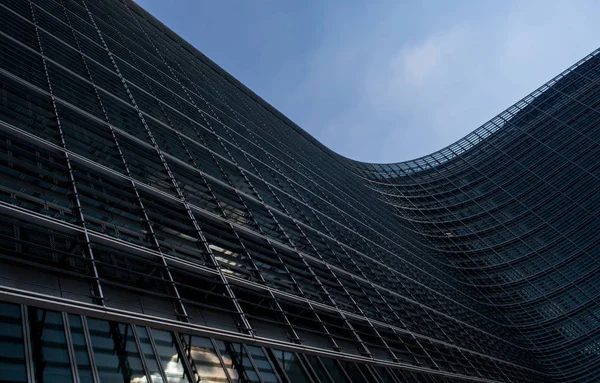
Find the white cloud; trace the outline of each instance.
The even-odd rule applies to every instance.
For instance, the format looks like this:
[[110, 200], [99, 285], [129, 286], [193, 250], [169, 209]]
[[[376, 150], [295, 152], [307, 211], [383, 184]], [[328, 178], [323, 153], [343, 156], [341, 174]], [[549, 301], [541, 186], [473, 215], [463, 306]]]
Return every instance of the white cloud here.
[[459, 27], [448, 30], [441, 34], [433, 36], [420, 43], [404, 47], [394, 56], [390, 60], [389, 65], [389, 69], [392, 75], [392, 80], [395, 76], [395, 72], [400, 71], [403, 81], [416, 87], [420, 86], [438, 78], [449, 58], [456, 53], [457, 49], [467, 36], [465, 28], [457, 28]]
[[[600, 25], [594, 17], [600, 10], [600, 4], [592, 1], [535, 1], [506, 3], [502, 13], [458, 15], [444, 26], [431, 25], [431, 34], [414, 37], [402, 36], [408, 32], [392, 25], [375, 25], [372, 31], [356, 30], [357, 36], [344, 36], [344, 40], [325, 41], [313, 60], [310, 76], [305, 80], [310, 88], [299, 89], [298, 93], [309, 94], [314, 114], [298, 122], [327, 145], [349, 157], [367, 161], [388, 162], [410, 159], [442, 148], [473, 130], [597, 47]], [[389, 11], [391, 23], [402, 13], [398, 9]]]

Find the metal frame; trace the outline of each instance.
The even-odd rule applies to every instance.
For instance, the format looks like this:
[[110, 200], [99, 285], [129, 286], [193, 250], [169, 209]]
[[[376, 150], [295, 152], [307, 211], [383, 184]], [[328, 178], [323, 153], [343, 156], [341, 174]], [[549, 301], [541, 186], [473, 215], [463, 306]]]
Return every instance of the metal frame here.
[[[588, 147], [600, 143], [592, 127], [600, 118], [597, 66], [600, 51], [594, 52], [456, 144], [423, 158], [398, 164], [369, 164], [348, 160], [327, 149], [130, 0], [24, 2], [4, 2], [0, 8], [17, 22], [2, 23], [0, 38], [9, 59], [29, 69], [0, 64], [2, 95], [0, 130], [7, 153], [7, 165], [0, 161], [0, 175], [6, 176], [6, 197], [0, 204], [5, 232], [0, 237], [4, 251], [0, 263], [10, 261], [16, 270], [42, 272], [59, 283], [43, 294], [19, 287], [0, 286], [1, 299], [62, 311], [74, 380], [78, 380], [67, 313], [77, 313], [137, 325], [332, 358], [386, 368], [401, 368], [420, 374], [478, 381], [576, 378], [597, 373], [593, 356], [578, 358], [583, 347], [595, 347], [600, 329], [584, 322], [600, 296], [593, 279], [600, 267], [594, 256], [594, 235], [600, 234], [591, 191], [576, 196], [549, 179], [592, 189], [600, 177], [556, 140], [563, 136]], [[530, 202], [543, 186], [564, 206], [549, 208]], [[526, 176], [518, 180], [491, 163], [501, 157]], [[173, 335], [187, 372], [193, 377], [194, 364], [178, 336]], [[27, 320], [23, 319], [29, 379], [33, 379]], [[283, 380], [290, 380], [270, 351], [265, 354]], [[368, 380], [382, 379], [368, 365], [357, 370]], [[67, 202], [57, 196], [53, 182], [68, 190]], [[84, 316], [83, 325], [94, 371], [96, 367]], [[89, 286], [89, 294], [70, 287], [68, 281]], [[315, 379], [315, 372], [299, 357], [309, 379]], [[569, 250], [567, 256], [553, 253], [559, 245]], [[542, 161], [560, 165], [560, 176]], [[517, 259], [506, 258], [511, 250], [522, 255]], [[134, 331], [135, 344], [141, 351], [139, 335]], [[552, 255], [545, 264], [539, 253]], [[499, 217], [518, 209], [510, 219]], [[204, 318], [213, 314], [224, 323]], [[28, 158], [25, 147], [37, 154]], [[564, 227], [569, 221], [578, 231]]]

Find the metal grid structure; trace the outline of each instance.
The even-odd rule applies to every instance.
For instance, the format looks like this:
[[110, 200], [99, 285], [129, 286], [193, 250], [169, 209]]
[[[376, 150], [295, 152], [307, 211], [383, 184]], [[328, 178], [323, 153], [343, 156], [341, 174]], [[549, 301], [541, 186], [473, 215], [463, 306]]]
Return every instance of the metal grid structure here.
[[502, 319], [544, 369], [558, 381], [596, 381], [600, 375], [600, 310], [598, 306], [600, 283], [598, 278], [600, 246], [600, 111], [597, 107], [600, 103], [600, 51], [595, 51], [541, 88], [457, 143], [429, 156], [405, 163], [380, 165], [350, 162], [393, 209], [438, 258], [437, 262], [448, 266], [464, 277], [462, 283], [480, 292], [480, 301], [498, 311]]
[[349, 382], [539, 382], [593, 379], [599, 367], [595, 256], [598, 252], [598, 121], [597, 52], [463, 140], [431, 156], [407, 163], [379, 165], [354, 162], [331, 152], [134, 3], [120, 0], [0, 0], [0, 301], [0, 382]]

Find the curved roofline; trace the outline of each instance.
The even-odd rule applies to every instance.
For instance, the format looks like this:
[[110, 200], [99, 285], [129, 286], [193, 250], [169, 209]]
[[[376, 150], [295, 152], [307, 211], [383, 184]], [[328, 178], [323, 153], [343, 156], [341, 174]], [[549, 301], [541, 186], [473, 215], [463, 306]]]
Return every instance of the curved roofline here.
[[392, 163], [385, 163], [367, 162], [355, 160], [328, 149], [353, 165], [369, 165], [381, 167], [380, 174], [389, 176], [388, 170], [395, 176], [401, 176], [429, 169], [442, 164], [468, 151], [504, 126], [510, 119], [567, 75], [595, 56], [600, 55], [600, 48], [598, 48], [570, 67], [515, 103], [511, 106], [482, 125], [470, 133], [451, 144], [441, 149], [424, 156], [409, 160]]
[[[470, 133], [451, 144], [443, 148], [426, 155], [409, 160], [389, 163], [366, 162], [352, 159], [332, 150], [268, 102], [206, 56], [135, 2], [131, 1], [135, 9], [151, 19], [162, 27], [170, 38], [187, 50], [232, 84], [257, 102], [283, 122], [311, 142], [335, 158], [343, 160], [352, 166], [369, 165], [385, 168], [379, 173], [383, 179], [392, 176], [403, 176], [432, 168], [442, 164], [468, 151], [505, 125], [508, 120], [568, 74], [595, 56], [600, 55], [600, 48], [598, 48], [565, 70]], [[386, 171], [393, 171], [392, 175]]]

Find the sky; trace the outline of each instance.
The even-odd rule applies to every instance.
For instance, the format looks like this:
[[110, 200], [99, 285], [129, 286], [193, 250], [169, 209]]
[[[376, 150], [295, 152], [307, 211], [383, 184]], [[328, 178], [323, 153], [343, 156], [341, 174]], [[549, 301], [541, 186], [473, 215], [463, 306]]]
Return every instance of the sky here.
[[593, 0], [451, 0], [424, 1], [376, 0], [136, 0], [140, 5], [320, 141], [338, 153], [356, 160], [384, 163], [403, 161], [423, 156], [440, 149], [463, 137], [599, 47], [600, 43], [600, 2]]

